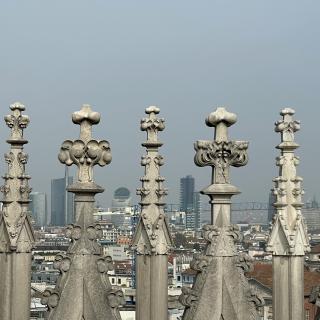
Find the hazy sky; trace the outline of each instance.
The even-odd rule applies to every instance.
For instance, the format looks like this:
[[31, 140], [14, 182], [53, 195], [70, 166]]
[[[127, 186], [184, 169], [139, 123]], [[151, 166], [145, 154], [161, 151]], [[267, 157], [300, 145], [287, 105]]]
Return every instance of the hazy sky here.
[[[320, 199], [320, 125], [320, 48], [320, 1], [256, 1], [214, 1], [137, 1], [80, 0], [30, 1], [2, 0], [0, 4], [0, 111], [3, 116], [8, 113], [10, 104], [17, 100], [25, 104], [32, 121], [24, 135], [31, 141], [25, 148], [30, 154], [28, 170], [32, 177], [33, 190], [50, 192], [50, 178], [63, 176], [64, 168], [56, 159], [61, 143], [66, 139], [77, 139], [80, 128], [71, 122], [71, 113], [80, 109], [82, 103], [90, 103], [102, 116], [102, 122], [94, 129], [94, 137], [111, 141], [113, 159], [111, 165], [96, 170], [96, 181], [107, 189], [99, 202], [108, 206], [115, 188], [126, 185], [132, 192], [141, 185], [139, 179], [143, 174], [139, 158], [146, 152], [140, 145], [146, 138], [145, 132], [140, 132], [140, 121], [147, 106], [158, 105], [161, 109], [161, 116], [166, 119], [166, 129], [160, 135], [164, 145], [161, 151], [167, 161], [162, 171], [170, 192], [167, 202], [177, 204], [179, 192], [179, 178], [191, 173], [195, 178], [197, 189], [205, 188], [210, 182], [211, 168], [197, 168], [193, 162], [193, 142], [199, 139], [211, 139], [214, 131], [204, 125], [204, 118], [218, 106], [227, 106], [229, 110], [238, 114], [238, 123], [231, 128], [230, 136], [235, 139], [250, 141], [250, 161], [248, 166], [232, 170], [232, 181], [243, 193], [233, 201], [267, 201], [273, 178], [279, 173], [274, 163], [278, 152], [274, 147], [280, 142], [280, 135], [274, 132], [274, 121], [280, 119], [279, 112], [285, 105], [296, 109], [296, 118], [302, 121], [302, 130], [295, 137], [302, 147], [296, 152], [302, 158], [298, 172], [303, 177], [307, 200], [315, 195]], [[8, 149], [5, 140], [10, 133], [3, 121], [0, 127], [0, 154]], [[5, 173], [6, 169], [3, 159], [0, 170]]]

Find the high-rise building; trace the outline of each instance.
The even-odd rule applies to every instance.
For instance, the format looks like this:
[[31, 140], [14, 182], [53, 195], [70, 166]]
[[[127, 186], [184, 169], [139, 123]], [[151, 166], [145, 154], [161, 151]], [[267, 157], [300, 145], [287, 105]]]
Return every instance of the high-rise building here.
[[194, 192], [194, 209], [193, 209], [195, 216], [195, 229], [199, 229], [201, 226], [201, 219], [200, 215], [201, 209], [200, 192]]
[[186, 213], [193, 210], [194, 205], [194, 196], [195, 182], [194, 178], [190, 175], [188, 175], [185, 177], [180, 179], [180, 210], [186, 212]]
[[46, 193], [40, 192], [33, 192], [30, 194], [30, 198], [31, 202], [29, 204], [29, 209], [34, 219], [37, 226], [46, 226], [47, 224], [47, 197]]
[[201, 208], [200, 203], [200, 193], [195, 191], [195, 180], [190, 174], [185, 177], [180, 179], [180, 210], [186, 213], [186, 228], [195, 230], [200, 228], [200, 212]]
[[121, 188], [116, 189], [112, 200], [112, 211], [123, 211], [128, 207], [131, 205], [131, 201], [130, 192], [127, 188], [123, 187], [119, 187]]
[[74, 206], [74, 195], [66, 190], [67, 186], [73, 184], [73, 177], [67, 176], [67, 174], [64, 178], [51, 180], [51, 220], [50, 224], [56, 226], [64, 226], [69, 224], [73, 222]]

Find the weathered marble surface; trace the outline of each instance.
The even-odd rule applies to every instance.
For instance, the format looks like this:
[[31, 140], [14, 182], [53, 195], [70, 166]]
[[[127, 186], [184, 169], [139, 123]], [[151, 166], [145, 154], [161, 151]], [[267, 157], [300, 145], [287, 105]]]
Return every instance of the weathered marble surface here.
[[4, 155], [8, 168], [7, 172], [3, 177], [6, 183], [1, 187], [2, 197], [3, 209], [0, 213], [0, 305], [0, 318], [8, 320], [25, 320], [29, 318], [30, 314], [31, 290], [31, 250], [35, 241], [30, 216], [30, 212], [28, 212], [29, 196], [31, 189], [29, 185], [30, 176], [26, 174], [25, 167], [28, 161], [28, 155], [23, 151], [24, 145], [29, 142], [23, 137], [23, 132], [30, 122], [29, 117], [21, 113], [25, 110], [25, 106], [18, 102], [10, 106], [12, 113], [4, 118], [7, 125], [11, 130], [11, 136], [7, 141], [10, 145], [10, 151]]
[[293, 119], [295, 112], [292, 108], [285, 108], [280, 113], [283, 118], [275, 123], [275, 131], [281, 133], [281, 142], [277, 147], [282, 152], [277, 159], [276, 163], [279, 168], [279, 176], [274, 179], [275, 187], [273, 191], [276, 197], [276, 201], [274, 205], [277, 211], [274, 217], [272, 227], [271, 233], [269, 238], [267, 250], [273, 253], [273, 311], [275, 320], [299, 320], [304, 319], [304, 254], [310, 250], [307, 232], [301, 212], [302, 204], [302, 196], [304, 192], [302, 188], [302, 178], [298, 176], [296, 168], [299, 163], [299, 158], [293, 153], [299, 146], [294, 140], [294, 135], [300, 128], [300, 122]]
[[184, 320], [255, 320], [257, 316], [257, 307], [263, 306], [263, 300], [254, 293], [243, 273], [251, 269], [251, 258], [246, 255], [238, 255], [235, 244], [241, 237], [237, 227], [231, 224], [230, 220], [231, 204], [231, 197], [239, 193], [238, 189], [230, 183], [230, 166], [238, 167], [246, 165], [248, 160], [247, 150], [249, 142], [243, 141], [231, 141], [228, 137], [228, 127], [234, 124], [237, 119], [236, 115], [227, 111], [223, 108], [219, 108], [206, 119], [206, 124], [210, 127], [215, 127], [215, 136], [214, 141], [196, 141], [195, 146], [195, 164], [199, 166], [211, 166], [213, 171], [211, 184], [201, 192], [209, 196], [211, 205], [212, 224], [204, 226], [203, 230], [204, 236], [208, 243], [205, 252], [195, 257], [190, 267], [198, 272], [193, 288], [184, 288], [180, 300], [186, 307], [183, 317]]
[[113, 269], [111, 257], [103, 257], [101, 248], [97, 241], [102, 235], [101, 226], [93, 221], [94, 198], [95, 194], [103, 192], [103, 188], [94, 183], [93, 170], [94, 165], [105, 166], [111, 162], [111, 153], [109, 144], [106, 140], [99, 141], [92, 139], [92, 125], [100, 123], [100, 114], [92, 111], [90, 106], [84, 105], [80, 111], [73, 114], [72, 119], [74, 123], [80, 125], [80, 138], [74, 141], [66, 140], [62, 145], [59, 155], [60, 162], [69, 166], [73, 164], [78, 165], [78, 182], [68, 187], [68, 191], [75, 193], [75, 223], [67, 227], [66, 234], [71, 240], [71, 244], [66, 255], [57, 255], [54, 265], [61, 272], [55, 290], [47, 289], [44, 293], [42, 302], [48, 305], [49, 310], [48, 319], [53, 320], [121, 320], [118, 307], [125, 303], [122, 289], [110, 285], [108, 271]]
[[158, 152], [158, 148], [162, 146], [162, 143], [158, 141], [158, 132], [164, 130], [165, 127], [163, 119], [156, 116], [161, 110], [157, 107], [152, 106], [146, 109], [147, 118], [141, 119], [141, 130], [147, 131], [147, 141], [141, 145], [146, 146], [147, 154], [141, 158], [141, 164], [145, 169], [145, 175], [140, 179], [142, 183], [142, 187], [137, 190], [137, 194], [141, 196], [141, 214], [134, 239], [133, 246], [135, 247], [137, 256], [136, 277], [137, 281], [136, 302], [137, 307], [136, 316], [138, 320], [164, 320], [168, 318], [168, 274], [167, 270], [169, 249], [172, 245], [172, 240], [170, 235], [168, 222], [164, 212], [164, 198], [167, 194], [167, 190], [163, 186], [165, 179], [160, 174], [160, 168], [164, 163], [164, 159]]

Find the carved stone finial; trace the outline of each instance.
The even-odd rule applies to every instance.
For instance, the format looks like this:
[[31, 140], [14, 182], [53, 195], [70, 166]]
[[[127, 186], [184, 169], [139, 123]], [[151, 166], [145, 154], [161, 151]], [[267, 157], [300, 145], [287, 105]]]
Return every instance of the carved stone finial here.
[[144, 145], [145, 147], [147, 143], [150, 147], [154, 144], [157, 144], [154, 146], [158, 146], [158, 147], [162, 145], [162, 143], [158, 141], [158, 135], [157, 137], [158, 131], [164, 130], [165, 126], [164, 122], [166, 121], [162, 118], [157, 118], [156, 114], [159, 114], [160, 110], [158, 107], [154, 106], [149, 106], [151, 107], [146, 108], [145, 113], [150, 116], [147, 118], [143, 118], [141, 121], [141, 130], [143, 131], [147, 131], [147, 141]]
[[10, 140], [23, 140], [23, 131], [28, 125], [30, 121], [29, 117], [26, 115], [22, 115], [22, 111], [24, 111], [26, 107], [22, 104], [18, 102], [16, 102], [10, 106], [11, 111], [12, 109], [12, 114], [5, 116], [5, 121], [8, 127], [11, 128], [11, 135]]
[[73, 113], [72, 118], [73, 123], [80, 125], [80, 138], [74, 141], [66, 140], [62, 145], [59, 155], [59, 160], [68, 166], [75, 164], [79, 167], [78, 180], [75, 184], [68, 186], [67, 190], [75, 194], [74, 201], [74, 223], [66, 227], [66, 235], [71, 241], [66, 255], [57, 255], [53, 266], [61, 272], [52, 297], [52, 291], [47, 291], [42, 302], [47, 304], [49, 309], [48, 320], [75, 319], [116, 320], [121, 319], [118, 307], [122, 302], [121, 297], [122, 292], [113, 291], [108, 276], [108, 271], [112, 270], [113, 266], [111, 257], [104, 257], [98, 240], [102, 238], [102, 226], [95, 222], [93, 216], [95, 205], [95, 194], [103, 192], [103, 188], [94, 183], [93, 176], [93, 169], [94, 165], [104, 166], [111, 162], [111, 154], [109, 144], [106, 140], [98, 141], [92, 138], [92, 126], [100, 122], [100, 114], [91, 110], [90, 105], [84, 105], [80, 111]]
[[237, 119], [237, 118], [236, 114], [228, 112], [224, 107], [218, 107], [215, 111], [210, 114], [206, 119], [206, 122], [207, 126], [216, 128], [215, 135], [215, 140], [220, 141], [227, 141], [228, 139], [228, 127], [236, 123]]
[[92, 140], [92, 125], [99, 123], [100, 119], [100, 113], [92, 111], [90, 105], [84, 105], [80, 111], [74, 113], [72, 117], [73, 122], [80, 125], [80, 139], [74, 141], [68, 140], [64, 141], [60, 150], [59, 157], [60, 162], [70, 166], [73, 164], [77, 165], [79, 169], [78, 176], [78, 181], [82, 183], [93, 183], [93, 168], [95, 165], [104, 166], [110, 163], [112, 159], [109, 142], [105, 140], [100, 141]]
[[[29, 202], [29, 195], [32, 190], [29, 185], [30, 176], [25, 173], [25, 166], [28, 160], [28, 155], [23, 150], [23, 145], [28, 141], [23, 139], [23, 131], [27, 126], [29, 122], [29, 117], [21, 112], [25, 110], [25, 106], [18, 102], [11, 105], [12, 114], [5, 116], [5, 122], [11, 130], [11, 138], [7, 141], [11, 146], [10, 151], [5, 154], [5, 160], [8, 166], [8, 171], [4, 176], [5, 184], [1, 187], [1, 191], [3, 194], [3, 213], [6, 231], [2, 236], [3, 236], [8, 232], [10, 242], [6, 246], [12, 250], [20, 250], [29, 252], [32, 247], [34, 238], [32, 231], [29, 241], [19, 241], [20, 235], [25, 223], [28, 224], [31, 222], [27, 219], [27, 207]], [[1, 233], [0, 236], [0, 252], [5, 248], [1, 248]], [[27, 226], [31, 229], [31, 225]]]
[[[277, 147], [282, 153], [277, 157], [276, 164], [279, 168], [279, 176], [273, 180], [275, 184], [273, 191], [276, 198], [274, 205], [276, 209], [276, 213], [274, 216], [271, 231], [266, 250], [273, 254], [273, 277], [274, 281], [273, 290], [273, 318], [276, 320], [299, 320], [304, 318], [304, 254], [310, 250], [307, 230], [303, 219], [301, 210], [303, 205], [302, 200], [303, 191], [302, 186], [302, 178], [297, 175], [297, 166], [299, 163], [299, 158], [294, 154], [294, 150], [300, 146], [294, 140], [294, 133], [300, 129], [300, 122], [293, 119], [294, 109], [286, 108], [279, 112], [283, 119], [275, 123], [275, 131], [281, 133], [281, 142]], [[284, 310], [284, 305], [289, 307]], [[294, 287], [294, 294], [291, 293]]]
[[159, 108], [156, 106], [151, 106], [147, 107], [145, 111], [147, 115], [148, 114], [152, 114], [150, 113], [159, 114], [160, 112], [160, 108]]
[[221, 122], [225, 122], [225, 123], [228, 127], [236, 123], [237, 119], [237, 118], [236, 114], [229, 112], [223, 107], [218, 107], [215, 111], [210, 114], [206, 119], [206, 124], [210, 127], [215, 127]]
[[[0, 190], [3, 194], [2, 202], [3, 206], [0, 212], [0, 272], [5, 276], [0, 278], [1, 297], [10, 297], [10, 299], [0, 299], [0, 310], [1, 318], [6, 319], [30, 319], [30, 295], [31, 253], [35, 240], [28, 207], [31, 188], [29, 185], [30, 176], [26, 174], [26, 165], [28, 160], [28, 156], [23, 150], [24, 146], [28, 141], [23, 138], [23, 131], [29, 123], [29, 117], [21, 112], [25, 110], [25, 106], [20, 103], [15, 103], [10, 106], [12, 112], [4, 118], [7, 125], [11, 130], [11, 135], [7, 142], [10, 146], [10, 150], [5, 155], [5, 161], [7, 164], [7, 171], [3, 178], [5, 182]], [[18, 300], [19, 308], [15, 308]]]
[[[252, 301], [252, 297], [248, 295], [250, 287], [243, 271], [250, 270], [250, 259], [246, 256], [239, 257], [235, 243], [239, 241], [241, 237], [238, 227], [231, 225], [231, 198], [240, 191], [230, 184], [230, 178], [229, 174], [230, 166], [240, 167], [245, 165], [248, 160], [247, 150], [249, 142], [243, 141], [229, 141], [228, 136], [228, 127], [236, 122], [236, 115], [228, 112], [223, 108], [219, 108], [206, 119], [206, 124], [211, 127], [215, 127], [215, 141], [200, 140], [195, 143], [195, 164], [199, 166], [211, 166], [213, 171], [211, 185], [201, 191], [210, 197], [211, 211], [211, 224], [203, 227], [203, 238], [208, 241], [205, 251], [194, 259], [190, 266], [197, 274], [193, 288], [183, 288], [180, 302], [186, 306], [182, 320], [206, 320], [221, 319], [244, 320], [255, 320], [257, 315], [256, 306]], [[214, 287], [215, 292], [211, 291]]]
[[[144, 176], [140, 179], [142, 183], [142, 187], [137, 190], [137, 194], [141, 196], [141, 213], [136, 232], [134, 237], [133, 246], [137, 252], [136, 275], [137, 288], [136, 295], [136, 315], [137, 319], [146, 319], [161, 320], [167, 318], [168, 302], [167, 272], [168, 254], [169, 250], [172, 245], [172, 240], [169, 229], [169, 225], [164, 210], [164, 199], [167, 194], [167, 190], [163, 186], [165, 178], [160, 175], [160, 168], [164, 164], [164, 160], [158, 150], [162, 143], [158, 141], [158, 132], [165, 129], [164, 119], [156, 117], [160, 110], [158, 107], [151, 106], [144, 111], [148, 116], [141, 120], [141, 130], [147, 132], [147, 141], [141, 145], [146, 147], [146, 153], [141, 160], [141, 164], [144, 168]], [[151, 302], [146, 304], [146, 296]]]
[[228, 141], [228, 127], [235, 123], [237, 118], [235, 114], [228, 112], [223, 108], [218, 108], [215, 112], [211, 113], [206, 120], [207, 125], [211, 127], [215, 127], [215, 141], [206, 141], [200, 140], [195, 143], [195, 148], [196, 152], [195, 159], [195, 164], [199, 166], [210, 166], [214, 167], [215, 172], [212, 184], [230, 184], [229, 170], [231, 166], [239, 167], [247, 164], [248, 158], [247, 152], [248, 142], [244, 141]]
[[309, 243], [305, 225], [301, 218], [302, 198], [303, 193], [302, 184], [303, 179], [297, 175], [297, 167], [299, 163], [299, 158], [292, 152], [299, 146], [294, 140], [294, 133], [300, 129], [300, 122], [292, 118], [296, 111], [290, 108], [285, 108], [280, 113], [284, 118], [276, 123], [275, 131], [281, 133], [281, 142], [278, 147], [281, 151], [281, 155], [277, 157], [276, 163], [279, 168], [280, 173], [278, 177], [273, 180], [275, 184], [273, 191], [276, 197], [276, 203], [274, 204], [277, 209], [272, 231], [269, 239], [268, 250], [275, 255], [292, 255], [303, 256], [305, 252], [309, 250]]
[[[167, 194], [167, 190], [163, 186], [165, 179], [160, 176], [160, 167], [165, 163], [163, 158], [158, 152], [158, 148], [163, 144], [158, 141], [157, 132], [164, 130], [164, 119], [155, 117], [160, 111], [159, 107], [151, 106], [144, 111], [150, 116], [141, 120], [141, 130], [147, 131], [147, 141], [148, 142], [141, 144], [147, 148], [147, 155], [142, 157], [141, 165], [145, 167], [145, 176], [140, 179], [142, 183], [142, 187], [137, 190], [137, 194], [141, 196], [141, 201], [142, 209], [140, 227], [144, 229], [148, 238], [147, 244], [144, 239], [137, 231], [136, 239], [137, 251], [141, 254], [148, 252], [148, 254], [166, 254], [171, 244], [171, 239], [167, 229], [167, 225], [162, 207], [164, 206], [164, 198]], [[151, 208], [152, 205], [156, 205], [156, 207]]]
[[296, 114], [294, 110], [290, 108], [284, 108], [280, 113], [283, 117], [283, 119], [276, 122], [275, 125], [275, 131], [277, 132], [281, 132], [282, 143], [294, 142], [294, 133], [300, 130], [300, 121], [294, 120], [292, 115]]
[[80, 126], [80, 137], [83, 141], [87, 142], [91, 140], [92, 134], [92, 125], [98, 124], [100, 121], [100, 117], [101, 119], [100, 113], [92, 111], [91, 106], [86, 104], [84, 104], [81, 110], [73, 113], [72, 118], [73, 123], [81, 125]]
[[17, 110], [24, 111], [26, 110], [25, 106], [21, 103], [20, 102], [16, 102], [10, 105], [10, 109], [13, 111]]
[[280, 111], [280, 115], [285, 116], [287, 115], [292, 116], [295, 114], [295, 110], [289, 107], [287, 107], [285, 108]]

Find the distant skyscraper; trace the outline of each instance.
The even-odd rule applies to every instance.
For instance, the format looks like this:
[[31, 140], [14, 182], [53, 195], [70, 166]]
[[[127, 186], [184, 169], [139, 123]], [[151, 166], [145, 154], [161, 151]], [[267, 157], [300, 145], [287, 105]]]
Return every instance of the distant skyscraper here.
[[192, 211], [194, 206], [193, 204], [194, 202], [194, 194], [195, 182], [194, 178], [190, 175], [188, 175], [185, 177], [180, 179], [180, 210], [185, 212]]
[[201, 209], [200, 192], [195, 192], [194, 195], [194, 205], [195, 223], [195, 229], [199, 229], [201, 226], [200, 224], [201, 220], [200, 215]]
[[127, 188], [123, 187], [119, 187], [121, 188], [116, 189], [112, 200], [112, 211], [119, 211], [124, 210], [124, 208], [128, 207], [131, 205], [131, 201], [130, 192]]
[[64, 226], [69, 224], [73, 222], [74, 206], [74, 198], [73, 194], [67, 192], [65, 188], [73, 183], [73, 177], [67, 177], [67, 173], [64, 178], [51, 180], [51, 225], [60, 226]]
[[185, 177], [180, 179], [180, 210], [186, 212], [186, 228], [195, 230], [200, 228], [200, 193], [195, 191], [195, 180], [190, 174]]
[[29, 209], [31, 212], [37, 226], [46, 226], [47, 224], [47, 197], [45, 193], [39, 192], [32, 192], [30, 195], [30, 199], [31, 201], [29, 205]]

